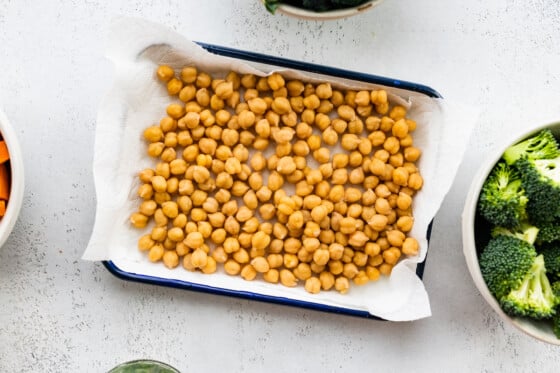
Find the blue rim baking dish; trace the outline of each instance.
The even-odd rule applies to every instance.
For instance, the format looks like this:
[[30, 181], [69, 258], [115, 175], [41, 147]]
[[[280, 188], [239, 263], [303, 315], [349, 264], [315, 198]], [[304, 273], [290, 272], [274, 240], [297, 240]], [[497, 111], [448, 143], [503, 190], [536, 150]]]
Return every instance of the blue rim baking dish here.
[[[198, 42], [201, 47], [214, 54], [253, 62], [260, 63], [312, 73], [316, 73], [361, 82], [376, 84], [410, 91], [422, 94], [432, 98], [442, 98], [440, 94], [432, 88], [421, 84], [384, 77], [298, 61], [214, 45]], [[244, 291], [237, 291], [179, 280], [156, 277], [148, 275], [128, 272], [121, 269], [112, 261], [103, 261], [104, 266], [115, 276], [124, 280], [182, 289], [235, 297], [303, 308], [326, 312], [356, 316], [372, 319], [382, 320], [366, 311], [333, 306], [317, 303]], [[420, 280], [423, 276], [426, 258], [425, 260], [417, 264], [416, 273]], [[429, 241], [431, 231], [431, 223], [426, 231], [426, 237]]]

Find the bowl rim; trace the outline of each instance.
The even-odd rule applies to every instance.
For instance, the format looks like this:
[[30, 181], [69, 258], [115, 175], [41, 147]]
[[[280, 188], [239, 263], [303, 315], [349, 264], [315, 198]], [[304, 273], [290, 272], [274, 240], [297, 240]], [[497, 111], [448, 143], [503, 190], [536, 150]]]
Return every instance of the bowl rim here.
[[322, 12], [316, 12], [287, 4], [279, 4], [277, 10], [279, 12], [287, 15], [309, 20], [333, 20], [340, 19], [356, 15], [364, 12], [370, 10], [381, 3], [384, 0], [370, 0], [360, 5], [347, 8], [338, 9]]
[[533, 127], [529, 130], [522, 133], [511, 136], [500, 142], [488, 156], [483, 164], [481, 165], [473, 178], [465, 199], [464, 208], [462, 214], [462, 236], [463, 252], [468, 269], [475, 284], [482, 296], [496, 313], [505, 321], [509, 322], [519, 330], [532, 337], [540, 341], [555, 345], [560, 345], [560, 339], [555, 336], [551, 331], [545, 331], [536, 326], [542, 323], [538, 321], [509, 316], [502, 310], [499, 304], [488, 288], [482, 276], [479, 265], [475, 241], [474, 225], [475, 221], [478, 200], [481, 188], [487, 177], [504, 152], [509, 146], [525, 139], [535, 134], [544, 129], [557, 127], [560, 132], [560, 121], [554, 121], [546, 124]]
[[12, 231], [18, 218], [22, 205], [25, 186], [24, 167], [20, 145], [14, 129], [4, 112], [0, 109], [0, 132], [7, 146], [10, 157], [10, 166], [11, 176], [10, 195], [9, 200], [5, 214], [0, 221], [0, 247], [2, 247]]

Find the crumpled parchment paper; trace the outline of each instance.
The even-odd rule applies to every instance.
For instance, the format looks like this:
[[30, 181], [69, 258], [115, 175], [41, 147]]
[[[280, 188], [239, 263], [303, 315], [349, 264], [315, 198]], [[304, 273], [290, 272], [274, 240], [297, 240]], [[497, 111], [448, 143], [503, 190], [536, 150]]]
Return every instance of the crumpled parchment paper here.
[[138, 205], [136, 191], [138, 186], [137, 173], [145, 167], [154, 167], [154, 162], [146, 154], [146, 145], [142, 137], [144, 128], [159, 122], [171, 100], [164, 87], [155, 76], [157, 65], [164, 63], [178, 69], [186, 65], [194, 65], [215, 76], [223, 76], [229, 71], [265, 75], [273, 71], [280, 71], [288, 78], [298, 78], [313, 82], [327, 81], [339, 88], [368, 89], [380, 87], [375, 85], [296, 71], [213, 55], [186, 38], [163, 26], [138, 19], [120, 18], [114, 21], [109, 35], [107, 57], [113, 62], [115, 70], [113, 86], [99, 108], [96, 130], [94, 162], [94, 175], [97, 198], [97, 207], [93, 233], [82, 259], [89, 260], [112, 260], [122, 271], [207, 285], [213, 287], [257, 293], [365, 311], [384, 319], [396, 321], [417, 320], [431, 315], [429, 299], [423, 284], [415, 272], [417, 263], [425, 259], [428, 247], [426, 237], [427, 227], [437, 212], [452, 183], [466, 148], [477, 114], [468, 107], [401, 89], [386, 87], [392, 101], [401, 103], [409, 108], [409, 117], [417, 121], [418, 126], [413, 135], [415, 146], [421, 148], [423, 153], [418, 165], [425, 182], [423, 188], [414, 198], [415, 225], [411, 233], [420, 242], [421, 250], [417, 257], [407, 258], [394, 267], [391, 275], [363, 286], [352, 286], [348, 294], [342, 295], [333, 290], [311, 295], [300, 286], [293, 288], [270, 284], [260, 280], [248, 282], [237, 276], [228, 276], [223, 271], [210, 275], [189, 272], [180, 267], [170, 271], [161, 264], [150, 263], [145, 254], [137, 250], [137, 240], [143, 232], [131, 227], [128, 218]]

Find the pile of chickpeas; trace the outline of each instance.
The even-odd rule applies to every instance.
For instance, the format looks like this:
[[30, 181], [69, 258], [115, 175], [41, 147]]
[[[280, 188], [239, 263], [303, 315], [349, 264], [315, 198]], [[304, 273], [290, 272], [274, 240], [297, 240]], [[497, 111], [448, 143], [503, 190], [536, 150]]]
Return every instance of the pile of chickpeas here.
[[416, 164], [422, 152], [413, 145], [412, 133], [417, 123], [407, 117], [404, 106], [391, 105], [384, 90], [360, 91], [334, 89], [329, 83], [311, 84], [296, 80], [287, 80], [276, 72], [264, 78], [231, 72], [222, 78], [214, 78], [192, 66], [185, 67], [177, 74], [170, 66], [158, 66], [156, 75], [173, 98], [159, 124], [146, 128], [143, 134], [147, 144], [147, 154], [155, 160], [154, 167], [140, 171], [138, 194], [142, 202], [130, 218], [132, 226], [151, 230], [139, 239], [138, 248], [146, 253], [151, 262], [161, 262], [170, 269], [182, 265], [186, 270], [212, 274], [222, 265], [224, 273], [251, 281], [257, 278], [290, 287], [302, 284], [310, 294], [333, 289], [341, 293], [347, 293], [351, 283], [362, 285], [389, 274], [401, 257], [417, 255], [419, 248], [417, 240], [408, 235], [413, 225], [412, 198], [424, 183]]

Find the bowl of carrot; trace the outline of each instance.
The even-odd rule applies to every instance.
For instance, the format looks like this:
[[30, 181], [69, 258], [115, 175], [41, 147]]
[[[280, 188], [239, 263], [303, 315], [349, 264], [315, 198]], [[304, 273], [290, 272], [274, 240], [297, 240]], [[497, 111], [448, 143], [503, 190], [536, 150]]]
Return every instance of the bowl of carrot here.
[[4, 113], [0, 109], [0, 247], [4, 244], [14, 227], [19, 215], [23, 199], [24, 189], [24, 169], [23, 162], [18, 140], [15, 132]]

